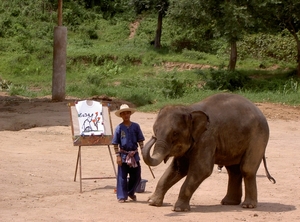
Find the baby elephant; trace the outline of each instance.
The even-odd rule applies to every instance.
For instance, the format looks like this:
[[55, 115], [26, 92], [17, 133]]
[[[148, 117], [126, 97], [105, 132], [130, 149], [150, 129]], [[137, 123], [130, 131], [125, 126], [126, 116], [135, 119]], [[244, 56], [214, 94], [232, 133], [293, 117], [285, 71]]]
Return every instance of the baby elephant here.
[[[227, 192], [221, 203], [225, 205], [237, 205], [241, 203], [242, 193], [242, 182], [244, 179], [245, 187], [245, 198], [242, 204], [243, 208], [255, 208], [257, 205], [257, 195], [256, 174], [262, 160], [264, 161], [267, 177], [275, 184], [275, 180], [269, 173], [266, 165], [265, 152], [269, 137], [269, 128], [266, 118], [256, 106], [246, 98], [235, 94], [221, 93], [209, 97], [200, 102], [188, 106], [178, 105], [172, 105], [166, 106], [159, 111], [157, 118], [153, 126], [154, 135], [146, 144], [142, 151], [143, 158], [145, 163], [150, 166], [155, 166], [161, 163], [162, 161], [167, 162], [169, 157], [173, 157], [172, 162], [158, 182], [155, 191], [149, 199], [149, 204], [155, 206], [161, 206], [166, 192], [176, 183], [183, 178], [186, 177], [181, 189], [177, 200], [174, 206], [174, 211], [190, 211], [190, 199], [195, 191], [205, 179], [211, 175], [214, 165], [225, 166], [229, 176]], [[149, 153], [154, 146], [152, 154]]]

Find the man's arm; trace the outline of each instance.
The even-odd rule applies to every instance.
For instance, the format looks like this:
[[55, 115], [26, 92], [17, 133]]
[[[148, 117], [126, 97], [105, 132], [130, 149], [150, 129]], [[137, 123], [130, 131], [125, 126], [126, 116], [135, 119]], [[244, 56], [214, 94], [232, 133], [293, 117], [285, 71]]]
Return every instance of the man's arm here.
[[120, 156], [120, 153], [118, 144], [113, 144], [114, 148], [114, 149], [116, 156]]
[[143, 141], [139, 141], [138, 143], [140, 147], [141, 151], [142, 150], [144, 146], [144, 142]]

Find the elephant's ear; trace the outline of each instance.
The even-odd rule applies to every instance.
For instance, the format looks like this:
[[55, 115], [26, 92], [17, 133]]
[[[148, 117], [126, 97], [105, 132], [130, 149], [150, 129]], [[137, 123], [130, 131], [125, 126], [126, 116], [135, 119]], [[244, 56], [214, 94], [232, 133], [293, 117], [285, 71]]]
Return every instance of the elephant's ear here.
[[202, 133], [206, 131], [208, 129], [209, 123], [209, 119], [208, 115], [201, 111], [194, 111], [190, 113], [191, 123], [191, 134], [194, 140], [197, 140], [200, 136], [201, 138]]

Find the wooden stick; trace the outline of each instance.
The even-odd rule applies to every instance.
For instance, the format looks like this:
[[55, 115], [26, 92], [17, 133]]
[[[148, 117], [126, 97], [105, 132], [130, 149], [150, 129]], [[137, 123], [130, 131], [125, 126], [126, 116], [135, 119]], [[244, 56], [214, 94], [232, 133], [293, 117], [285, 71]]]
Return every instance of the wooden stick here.
[[154, 179], [155, 179], [154, 173], [153, 172], [150, 166], [148, 166], [151, 173]]

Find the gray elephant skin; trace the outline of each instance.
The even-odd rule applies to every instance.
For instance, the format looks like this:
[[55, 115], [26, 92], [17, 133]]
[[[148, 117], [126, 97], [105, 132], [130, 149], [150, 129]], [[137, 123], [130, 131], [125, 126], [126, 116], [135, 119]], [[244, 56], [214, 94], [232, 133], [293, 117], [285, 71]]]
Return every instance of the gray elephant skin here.
[[153, 126], [153, 130], [154, 136], [147, 142], [142, 150], [142, 155], [145, 163], [150, 166], [156, 166], [163, 161], [166, 163], [169, 157], [173, 157], [172, 161], [158, 182], [154, 192], [149, 198], [149, 205], [156, 206], [162, 206], [164, 197], [167, 191], [176, 183], [183, 178], [186, 177], [181, 187], [178, 198], [173, 208], [174, 211], [190, 211], [190, 200], [193, 194], [203, 181], [213, 173], [214, 164], [225, 167], [228, 173], [228, 184], [226, 196], [221, 200], [221, 204], [226, 205], [240, 205], [243, 193], [242, 188], [242, 181], [244, 181], [245, 189], [245, 196], [241, 207], [248, 208], [253, 208], [257, 207], [257, 193], [256, 174], [262, 160], [263, 160], [266, 173], [269, 180], [275, 183], [275, 179], [270, 175], [267, 168], [265, 154], [266, 148], [269, 138], [269, 129], [267, 121], [265, 117], [255, 104], [240, 95], [227, 93], [220, 93], [209, 97], [198, 103], [186, 106], [182, 105], [168, 105], [162, 108], [159, 112]]

